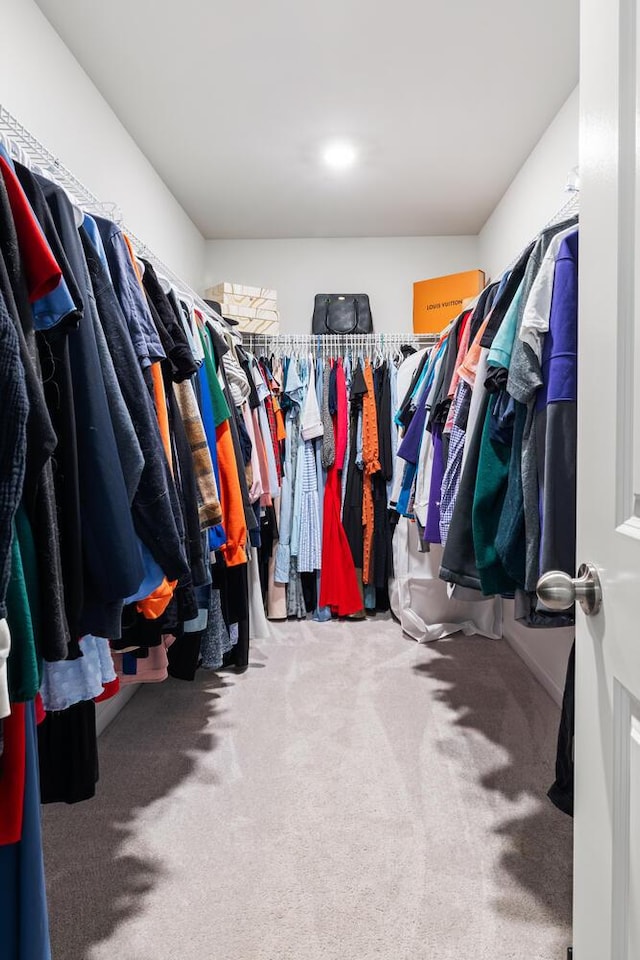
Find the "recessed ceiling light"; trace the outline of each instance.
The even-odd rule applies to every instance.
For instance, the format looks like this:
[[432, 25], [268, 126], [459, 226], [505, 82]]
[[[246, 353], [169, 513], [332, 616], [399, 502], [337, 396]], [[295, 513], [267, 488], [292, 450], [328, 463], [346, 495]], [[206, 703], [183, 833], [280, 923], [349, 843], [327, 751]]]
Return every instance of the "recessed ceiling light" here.
[[354, 146], [346, 142], [334, 142], [325, 147], [323, 153], [323, 159], [326, 165], [332, 169], [337, 170], [345, 170], [353, 166], [357, 159], [357, 152]]

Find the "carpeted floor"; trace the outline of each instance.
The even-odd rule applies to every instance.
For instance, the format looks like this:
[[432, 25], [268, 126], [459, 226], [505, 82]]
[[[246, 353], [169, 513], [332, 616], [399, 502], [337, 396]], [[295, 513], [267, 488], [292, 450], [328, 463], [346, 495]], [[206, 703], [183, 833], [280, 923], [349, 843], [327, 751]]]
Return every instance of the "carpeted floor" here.
[[96, 800], [74, 808], [45, 808], [44, 824], [54, 960], [475, 960], [564, 960], [570, 941], [571, 823], [544, 798], [553, 770], [558, 711], [506, 643], [463, 637], [425, 647], [404, 638], [394, 622], [276, 624], [272, 641], [254, 646], [251, 667], [244, 676], [202, 674], [194, 685], [173, 681], [142, 689], [101, 738], [101, 782]]

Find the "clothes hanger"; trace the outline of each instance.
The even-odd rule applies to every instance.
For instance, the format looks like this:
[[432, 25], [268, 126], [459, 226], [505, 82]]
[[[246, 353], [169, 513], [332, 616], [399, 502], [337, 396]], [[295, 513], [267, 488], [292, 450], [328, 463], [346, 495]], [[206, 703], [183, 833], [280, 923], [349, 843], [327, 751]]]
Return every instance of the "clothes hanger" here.
[[30, 166], [28, 157], [22, 146], [14, 140], [8, 139], [7, 141], [8, 145], [6, 148], [12, 158], [20, 163], [24, 166]]
[[12, 143], [8, 136], [4, 132], [0, 131], [0, 146], [2, 146], [7, 154], [11, 157], [12, 155]]
[[162, 274], [157, 272], [157, 277], [159, 282], [162, 289], [165, 294], [169, 294], [174, 288], [169, 279]]

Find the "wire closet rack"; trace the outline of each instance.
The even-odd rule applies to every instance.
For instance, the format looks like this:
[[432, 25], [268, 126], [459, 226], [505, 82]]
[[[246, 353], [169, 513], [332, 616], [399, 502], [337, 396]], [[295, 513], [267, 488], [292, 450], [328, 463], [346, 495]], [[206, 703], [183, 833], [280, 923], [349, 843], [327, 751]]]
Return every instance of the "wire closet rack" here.
[[[558, 225], [573, 218], [579, 218], [580, 210], [580, 189], [579, 168], [575, 167], [569, 173], [565, 190], [567, 197], [565, 201], [556, 212], [544, 225], [539, 233], [550, 228]], [[505, 272], [511, 270], [518, 261], [526, 248], [527, 247], [523, 247], [518, 254], [507, 266]]]
[[65, 190], [74, 204], [86, 212], [95, 213], [117, 223], [130, 240], [138, 256], [147, 259], [160, 275], [166, 279], [201, 311], [221, 324], [226, 333], [229, 329], [220, 316], [141, 239], [125, 225], [122, 213], [116, 204], [102, 201], [84, 184], [5, 107], [0, 103], [0, 141], [11, 156], [34, 171], [54, 181]]
[[364, 335], [352, 334], [337, 335], [329, 334], [318, 335], [310, 334], [282, 334], [276, 335], [243, 333], [243, 344], [254, 354], [267, 356], [312, 355], [324, 358], [344, 356], [348, 353], [373, 358], [377, 355], [387, 355], [400, 352], [402, 346], [410, 346], [419, 349], [433, 345], [439, 338], [439, 334], [385, 333]]

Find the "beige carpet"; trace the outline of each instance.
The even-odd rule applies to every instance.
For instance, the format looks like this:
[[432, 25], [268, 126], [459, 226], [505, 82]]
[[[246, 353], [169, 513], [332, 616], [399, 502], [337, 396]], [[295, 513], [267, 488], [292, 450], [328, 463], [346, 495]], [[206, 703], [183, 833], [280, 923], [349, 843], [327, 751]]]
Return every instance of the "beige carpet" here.
[[570, 939], [571, 823], [544, 798], [553, 770], [558, 711], [506, 643], [463, 637], [424, 648], [403, 637], [394, 622], [276, 625], [274, 639], [252, 649], [252, 666], [245, 675], [202, 675], [194, 685], [173, 681], [141, 690], [101, 739], [102, 776], [97, 799], [75, 808], [46, 808], [44, 821], [54, 960], [488, 960], [564, 960]]

